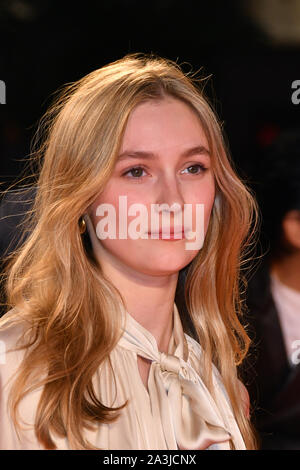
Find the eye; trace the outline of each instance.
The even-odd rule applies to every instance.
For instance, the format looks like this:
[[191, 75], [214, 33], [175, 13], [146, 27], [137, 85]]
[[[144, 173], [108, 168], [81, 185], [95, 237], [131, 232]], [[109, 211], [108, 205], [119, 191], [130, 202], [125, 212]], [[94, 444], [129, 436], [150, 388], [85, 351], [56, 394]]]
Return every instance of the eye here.
[[135, 167], [133, 167], [128, 170], [124, 173], [123, 172], [122, 176], [126, 176], [126, 175], [131, 173], [135, 176], [132, 176], [133, 179], [138, 179], [145, 175], [143, 175], [139, 174], [144, 171], [145, 171], [143, 167], [139, 166]]
[[[208, 169], [202, 164], [194, 164], [196, 165], [191, 165], [184, 170], [184, 171], [186, 170], [190, 170], [188, 169], [194, 168], [194, 169], [198, 167], [199, 169], [200, 167], [200, 171], [201, 169], [203, 173], [204, 172]], [[189, 174], [196, 174], [196, 175], [200, 173], [201, 172], [197, 172], [193, 171], [193, 172]]]

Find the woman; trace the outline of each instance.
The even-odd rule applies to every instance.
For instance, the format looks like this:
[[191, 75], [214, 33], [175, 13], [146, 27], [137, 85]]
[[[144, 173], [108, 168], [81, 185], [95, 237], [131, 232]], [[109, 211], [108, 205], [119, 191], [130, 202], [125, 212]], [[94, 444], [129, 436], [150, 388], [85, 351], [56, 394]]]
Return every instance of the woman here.
[[[196, 84], [174, 62], [151, 56], [132, 54], [97, 70], [65, 88], [41, 123], [48, 131], [36, 154], [41, 160], [34, 207], [25, 222], [32, 232], [8, 265], [6, 288], [9, 310], [1, 320], [1, 339], [7, 350], [0, 370], [2, 383], [0, 448], [84, 449], [255, 449], [255, 439], [249, 422], [244, 389], [237, 377], [236, 366], [244, 359], [250, 341], [238, 318], [241, 308], [239, 288], [242, 255], [250, 245], [251, 223], [257, 212], [255, 200], [233, 170], [225, 151], [221, 132], [216, 117]], [[186, 275], [185, 290], [186, 309], [179, 312], [174, 301], [179, 275]], [[184, 219], [184, 231], [176, 226], [186, 206], [190, 207], [189, 218]], [[151, 223], [159, 221], [155, 231], [171, 229], [170, 236], [155, 235]], [[202, 243], [188, 245], [202, 232]], [[136, 203], [141, 211], [138, 219]]]

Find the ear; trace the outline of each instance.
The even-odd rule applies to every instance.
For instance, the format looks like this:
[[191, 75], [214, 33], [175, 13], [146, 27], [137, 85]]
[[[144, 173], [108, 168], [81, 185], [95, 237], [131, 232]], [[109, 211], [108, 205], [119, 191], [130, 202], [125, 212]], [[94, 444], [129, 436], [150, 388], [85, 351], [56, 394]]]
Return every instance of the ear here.
[[238, 380], [238, 384], [239, 384], [242, 401], [244, 405], [244, 412], [247, 418], [250, 419], [250, 401], [249, 394], [246, 387], [245, 386], [240, 380]]
[[282, 223], [284, 235], [288, 242], [296, 249], [300, 249], [300, 210], [291, 210], [286, 213], [286, 214], [283, 219]]

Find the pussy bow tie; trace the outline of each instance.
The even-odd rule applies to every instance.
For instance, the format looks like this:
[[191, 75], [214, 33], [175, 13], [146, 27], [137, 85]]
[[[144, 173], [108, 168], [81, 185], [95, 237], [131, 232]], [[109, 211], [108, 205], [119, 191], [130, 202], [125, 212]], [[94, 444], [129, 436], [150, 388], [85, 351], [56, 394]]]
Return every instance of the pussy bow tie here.
[[[218, 449], [229, 449], [229, 440], [232, 436], [229, 431], [225, 429], [223, 420], [218, 412], [216, 404], [202, 380], [190, 364], [183, 359], [184, 344], [178, 344], [174, 354], [167, 354], [158, 350], [156, 341], [149, 331], [143, 327], [127, 312], [125, 329], [119, 343], [123, 347], [132, 351], [139, 355], [152, 361], [149, 374], [148, 384], [150, 401], [153, 415], [160, 417], [157, 421], [161, 423], [164, 436], [168, 448], [174, 448], [174, 436], [179, 449], [205, 449], [212, 444], [219, 443]], [[173, 317], [178, 323], [179, 313]], [[173, 427], [169, 425], [173, 422]]]

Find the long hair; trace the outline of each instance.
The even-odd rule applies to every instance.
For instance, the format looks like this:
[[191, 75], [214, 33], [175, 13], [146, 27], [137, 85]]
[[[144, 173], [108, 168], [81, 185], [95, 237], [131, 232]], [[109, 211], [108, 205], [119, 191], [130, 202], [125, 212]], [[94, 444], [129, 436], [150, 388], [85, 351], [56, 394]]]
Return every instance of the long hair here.
[[213, 396], [212, 363], [219, 370], [233, 408], [234, 414], [247, 448], [255, 448], [254, 432], [244, 410], [237, 374], [237, 367], [246, 355], [250, 341], [239, 320], [242, 313], [241, 288], [246, 282], [242, 273], [248, 251], [256, 232], [258, 210], [254, 196], [237, 175], [226, 148], [218, 120], [200, 86], [202, 80], [184, 73], [177, 63], [153, 55], [129, 54], [123, 58], [90, 73], [78, 81], [65, 86], [42, 119], [35, 136], [33, 158], [37, 166], [36, 191], [33, 206], [26, 219], [27, 240], [11, 255], [6, 268], [5, 293], [9, 310], [0, 321], [0, 328], [25, 321], [28, 326], [20, 348], [25, 348], [26, 352], [10, 393], [9, 404], [14, 425], [19, 428], [18, 406], [24, 395], [39, 387], [43, 386], [35, 417], [35, 433], [40, 443], [47, 449], [55, 449], [54, 436], [67, 437], [72, 449], [95, 449], [84, 437], [84, 428], [92, 429], [94, 424], [114, 422], [127, 402], [118, 408], [110, 408], [103, 405], [94, 392], [92, 378], [98, 368], [109, 356], [121, 336], [121, 309], [125, 307], [121, 293], [104, 275], [93, 256], [89, 240], [79, 233], [78, 222], [81, 216], [105, 186], [114, 168], [128, 117], [137, 104], [150, 100], [161, 100], [167, 95], [181, 100], [191, 107], [198, 115], [209, 143], [216, 186], [216, 197], [203, 247], [185, 270], [184, 296], [186, 304], [186, 313], [180, 312], [184, 325], [190, 325], [203, 350], [203, 366], [199, 372]]

